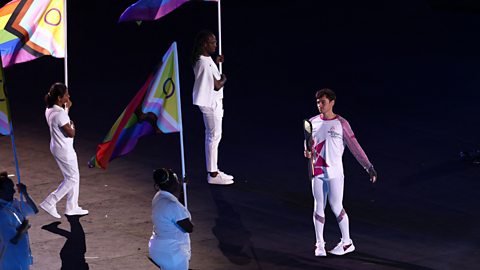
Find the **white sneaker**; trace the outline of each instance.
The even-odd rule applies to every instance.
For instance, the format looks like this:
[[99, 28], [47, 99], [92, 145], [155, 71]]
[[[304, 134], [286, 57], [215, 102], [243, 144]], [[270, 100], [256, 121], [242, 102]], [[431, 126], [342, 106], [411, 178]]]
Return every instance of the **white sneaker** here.
[[223, 177], [221, 173], [219, 173], [214, 177], [210, 176], [208, 173], [207, 180], [209, 184], [224, 185], [230, 185], [234, 183], [235, 182], [231, 179], [228, 179], [224, 177]]
[[324, 243], [320, 243], [316, 244], [315, 255], [316, 256], [323, 257], [327, 256], [325, 248], [325, 241]]
[[329, 253], [336, 255], [344, 255], [348, 253], [352, 252], [356, 249], [355, 248], [353, 244], [353, 241], [347, 242], [340, 241], [336, 246], [336, 247], [329, 251]]
[[222, 178], [230, 180], [233, 180], [234, 178], [233, 176], [225, 173], [219, 170], [218, 169], [218, 173], [221, 174]]
[[57, 205], [52, 205], [49, 203], [45, 201], [44, 201], [38, 205], [49, 214], [54, 217], [57, 218], [61, 218], [61, 217], [57, 211], [56, 206]]
[[90, 212], [87, 210], [83, 209], [80, 207], [76, 208], [74, 210], [68, 211], [65, 212], [65, 215], [73, 216], [76, 215], [86, 215]]

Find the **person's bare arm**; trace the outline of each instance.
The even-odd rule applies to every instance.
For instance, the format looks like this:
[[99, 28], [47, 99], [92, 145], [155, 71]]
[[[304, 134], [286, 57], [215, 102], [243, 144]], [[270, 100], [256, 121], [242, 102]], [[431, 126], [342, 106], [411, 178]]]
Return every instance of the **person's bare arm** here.
[[219, 90], [225, 85], [227, 79], [225, 75], [226, 74], [221, 74], [221, 76], [220, 80], [215, 80], [217, 79], [213, 78], [214, 80], [214, 90], [218, 91]]
[[177, 224], [185, 231], [189, 233], [192, 233], [193, 231], [193, 224], [189, 218], [188, 218], [181, 220], [177, 221]]
[[73, 122], [74, 121], [70, 121], [70, 123], [68, 123], [61, 127], [62, 129], [68, 137], [73, 138], [75, 135], [75, 130]]

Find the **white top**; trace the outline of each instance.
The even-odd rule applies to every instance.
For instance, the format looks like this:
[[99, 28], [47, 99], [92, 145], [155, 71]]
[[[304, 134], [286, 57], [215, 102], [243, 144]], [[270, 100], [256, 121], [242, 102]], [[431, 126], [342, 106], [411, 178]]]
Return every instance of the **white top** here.
[[52, 153], [57, 154], [61, 153], [66, 154], [73, 152], [75, 152], [73, 146], [73, 138], [67, 136], [61, 127], [71, 122], [66, 110], [61, 107], [54, 104], [52, 108], [47, 108], [45, 112], [45, 116], [50, 129], [51, 140], [50, 143], [50, 149]]
[[27, 203], [19, 201], [15, 199], [12, 201], [6, 201], [0, 198], [0, 269], [28, 269], [28, 266], [32, 264], [32, 258], [30, 252], [28, 237], [28, 234], [21, 237], [18, 243], [16, 244], [11, 243], [10, 241], [16, 234], [16, 230], [22, 223], [25, 218], [35, 214], [33, 209]]
[[193, 90], [193, 104], [199, 106], [210, 107], [214, 107], [215, 101], [222, 100], [223, 98], [223, 88], [217, 91], [214, 90], [214, 76], [216, 80], [220, 80], [221, 76], [218, 68], [211, 57], [200, 55], [199, 60], [195, 64], [194, 68], [195, 80]]
[[189, 211], [182, 205], [174, 195], [166, 191], [161, 190], [157, 192], [152, 201], [152, 210], [153, 232], [152, 239], [161, 240], [176, 240], [179, 245], [186, 245], [190, 246], [190, 239], [189, 234], [184, 231], [176, 222], [187, 218], [191, 218]]
[[313, 175], [328, 178], [332, 178], [343, 177], [343, 165], [342, 158], [345, 146], [346, 145], [360, 164], [366, 169], [372, 166], [366, 155], [356, 139], [354, 134], [347, 120], [338, 115], [333, 119], [326, 120], [322, 118], [322, 115], [318, 115], [310, 119], [313, 128], [312, 132], [313, 146], [314, 170]]

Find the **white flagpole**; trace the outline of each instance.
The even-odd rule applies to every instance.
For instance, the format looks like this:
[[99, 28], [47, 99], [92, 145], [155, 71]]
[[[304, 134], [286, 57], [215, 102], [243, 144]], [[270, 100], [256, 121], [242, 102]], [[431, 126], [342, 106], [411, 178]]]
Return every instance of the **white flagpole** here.
[[[218, 37], [219, 51], [219, 55], [222, 55], [222, 42], [221, 19], [221, 5], [220, 0], [218, 0]], [[219, 70], [222, 75], [222, 63], [219, 63]]]
[[188, 210], [187, 193], [186, 177], [185, 166], [184, 150], [183, 133], [183, 127], [181, 121], [181, 109], [179, 106], [180, 127], [181, 125], [180, 134], [180, 142], [181, 150], [182, 170], [182, 177], [184, 196], [184, 205]]
[[182, 169], [182, 180], [184, 195], [184, 205], [188, 210], [187, 193], [186, 176], [185, 165], [184, 148], [183, 133], [183, 129], [181, 103], [180, 87], [180, 83], [178, 71], [178, 58], [177, 54], [178, 54], [176, 42], [174, 42], [175, 49], [174, 60], [174, 64], [176, 68], [177, 66], [176, 73], [176, 79], [175, 81], [179, 84], [175, 86], [176, 93], [178, 97], [177, 100], [178, 112], [180, 131], [180, 145]]
[[67, 87], [68, 89], [68, 58], [67, 47], [68, 49], [67, 42], [67, 0], [64, 0], [64, 31], [65, 47], [64, 66], [64, 70], [65, 84]]

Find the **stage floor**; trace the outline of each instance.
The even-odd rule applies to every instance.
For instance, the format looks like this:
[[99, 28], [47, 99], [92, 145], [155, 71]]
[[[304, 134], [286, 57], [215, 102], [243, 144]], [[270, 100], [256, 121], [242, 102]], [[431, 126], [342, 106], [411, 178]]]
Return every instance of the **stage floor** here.
[[[257, 156], [243, 161], [240, 155], [223, 156], [240, 165], [223, 169], [236, 175], [236, 183], [231, 186], [212, 186], [207, 184], [202, 168], [202, 149], [189, 151], [188, 155], [200, 157], [190, 159], [188, 193], [188, 204], [195, 226], [191, 235], [192, 247], [191, 269], [200, 270], [207, 269], [389, 269], [476, 269], [480, 263], [478, 213], [479, 167], [458, 164], [444, 176], [434, 170], [420, 171], [408, 181], [393, 183], [384, 170], [380, 172], [379, 182], [373, 187], [368, 182], [368, 176], [361, 171], [347, 174], [347, 178], [344, 204], [350, 218], [351, 235], [357, 250], [353, 253], [342, 257], [317, 258], [313, 255], [315, 242], [312, 220], [312, 201], [309, 184], [304, 171], [292, 171], [287, 168], [275, 171], [262, 170], [263, 166], [252, 166], [260, 160], [269, 160], [268, 156]], [[43, 211], [31, 219], [30, 239], [34, 260], [33, 270], [60, 269], [62, 265], [78, 265], [84, 257], [91, 269], [156, 269], [147, 259], [148, 249], [147, 245], [152, 229], [150, 215], [152, 198], [155, 193], [151, 179], [152, 168], [179, 163], [163, 154], [178, 148], [169, 142], [159, 144], [159, 138], [155, 136], [142, 139], [132, 155], [112, 161], [108, 170], [90, 169], [86, 166], [97, 141], [80, 137], [75, 144], [79, 158], [81, 177], [80, 205], [90, 211], [89, 215], [80, 218], [80, 226], [74, 226], [63, 215], [56, 230], [56, 220]], [[22, 178], [37, 204], [56, 187], [62, 177], [48, 149], [49, 135], [44, 123], [36, 122], [29, 125], [19, 124], [15, 134]], [[328, 249], [339, 241], [340, 234], [333, 213], [327, 208], [325, 235]], [[10, 152], [10, 141], [8, 137], [0, 137], [1, 154], [0, 159], [1, 168], [13, 173], [14, 167]], [[59, 211], [64, 210], [64, 200], [59, 203]], [[448, 178], [455, 173], [455, 183]], [[416, 179], [424, 179], [413, 184]], [[48, 231], [41, 228], [47, 225]]]

